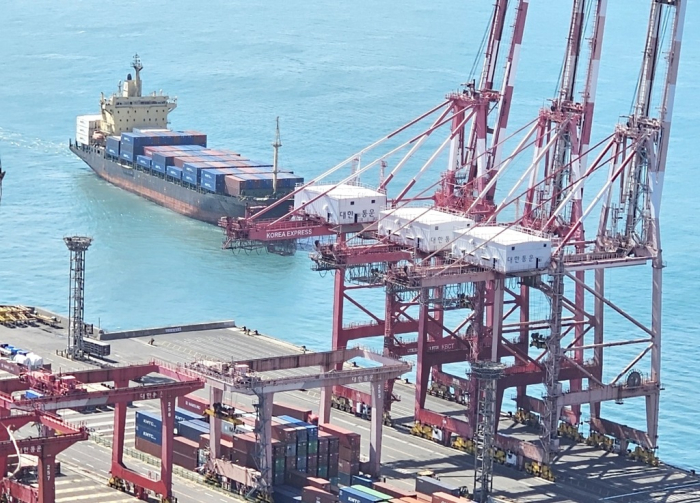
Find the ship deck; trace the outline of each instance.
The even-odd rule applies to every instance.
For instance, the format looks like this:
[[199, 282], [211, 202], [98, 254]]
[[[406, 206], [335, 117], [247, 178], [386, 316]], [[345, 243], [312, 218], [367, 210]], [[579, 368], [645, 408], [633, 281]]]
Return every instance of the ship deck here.
[[[555, 466], [556, 484], [501, 465], [495, 465], [494, 490], [496, 501], [581, 503], [596, 502], [625, 503], [663, 502], [700, 503], [700, 477], [667, 464], [654, 468], [581, 444], [564, 444], [560, 460]], [[227, 354], [234, 361], [302, 352], [301, 348], [265, 335], [247, 335], [239, 328], [229, 328], [195, 331], [184, 328], [179, 332], [134, 337], [109, 341], [111, 346], [110, 364], [138, 363], [153, 358], [175, 363], [192, 361], [199, 358], [217, 359]], [[413, 385], [396, 382], [395, 393], [404, 399], [394, 404], [392, 414], [397, 424], [395, 428], [385, 428], [382, 458], [382, 474], [388, 481], [406, 489], [413, 489], [415, 473], [427, 469], [435, 471], [442, 480], [472, 488], [473, 482], [473, 457], [455, 450], [409, 434], [407, 428], [413, 421]], [[0, 325], [0, 340], [38, 353], [57, 370], [95, 368], [93, 364], [66, 360], [55, 353], [65, 345], [65, 332], [45, 327], [8, 328]], [[58, 457], [67, 463], [75, 462], [76, 468], [86, 468], [82, 464], [106, 465], [109, 459], [109, 450], [77, 444]], [[369, 422], [333, 409], [332, 422], [362, 434], [362, 452], [366, 455], [369, 448]], [[213, 501], [203, 488], [198, 491], [191, 481], [177, 480], [175, 490], [181, 502]], [[277, 397], [282, 401], [290, 401], [317, 409], [319, 394], [318, 389]], [[500, 430], [517, 436], [536, 438], [536, 432], [502, 417]], [[427, 407], [441, 413], [459, 414], [458, 404], [429, 396]], [[250, 398], [242, 395], [236, 398], [240, 404], [250, 404]], [[217, 498], [228, 502], [223, 493], [216, 493]], [[109, 414], [101, 418], [109, 423]], [[152, 336], [155, 345], [148, 345]]]

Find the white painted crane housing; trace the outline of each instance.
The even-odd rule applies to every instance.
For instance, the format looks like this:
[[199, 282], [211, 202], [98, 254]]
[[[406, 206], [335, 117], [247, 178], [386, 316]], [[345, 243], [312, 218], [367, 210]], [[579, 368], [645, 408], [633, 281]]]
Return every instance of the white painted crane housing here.
[[305, 203], [309, 203], [301, 210], [309, 214], [318, 216], [330, 223], [337, 224], [372, 223], [378, 219], [380, 210], [386, 206], [386, 194], [363, 186], [346, 184], [338, 185], [313, 185], [305, 188], [295, 194], [294, 203], [295, 210], [301, 208]]
[[450, 250], [450, 244], [453, 238], [455, 229], [468, 228], [474, 225], [474, 221], [465, 217], [433, 209], [417, 207], [403, 207], [401, 208], [383, 210], [380, 214], [380, 220], [378, 224], [378, 234], [397, 244], [414, 247], [424, 252], [430, 253], [445, 249]]
[[480, 226], [455, 230], [452, 248], [453, 257], [463, 259], [473, 264], [494, 269], [502, 273], [510, 273], [545, 269], [549, 267], [551, 260], [552, 246], [551, 239], [515, 229], [498, 226]]

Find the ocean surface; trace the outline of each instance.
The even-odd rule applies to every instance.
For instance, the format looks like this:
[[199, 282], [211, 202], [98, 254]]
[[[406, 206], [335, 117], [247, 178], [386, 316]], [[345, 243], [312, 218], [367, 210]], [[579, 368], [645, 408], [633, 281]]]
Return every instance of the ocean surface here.
[[[493, 1], [399, 0], [339, 2], [272, 1], [264, 2], [222, 1], [194, 2], [164, 1], [104, 3], [35, 0], [3, 3], [0, 51], [0, 156], [7, 172], [0, 210], [0, 303], [22, 303], [67, 313], [69, 256], [62, 237], [82, 233], [95, 237], [87, 256], [86, 319], [110, 330], [224, 319], [318, 350], [330, 348], [333, 279], [312, 272], [305, 252], [292, 257], [236, 254], [221, 249], [221, 230], [183, 217], [108, 185], [68, 152], [68, 140], [75, 135], [75, 115], [98, 112], [100, 92], [111, 94], [127, 73], [134, 52], [143, 58], [144, 91], [160, 90], [178, 97], [178, 108], [170, 115], [173, 129], [198, 129], [208, 134], [210, 146], [233, 149], [253, 158], [271, 159], [275, 117], [280, 116], [282, 135], [281, 165], [310, 179], [433, 106], [470, 78]], [[697, 316], [700, 250], [697, 146], [700, 135], [700, 115], [696, 98], [700, 93], [700, 3], [692, 1], [688, 7], [662, 213], [665, 269], [664, 288], [663, 385], [659, 456], [676, 465], [700, 468], [700, 436], [697, 429], [699, 335]], [[593, 141], [609, 135], [618, 119], [631, 110], [649, 8], [645, 0], [617, 0], [609, 4]], [[570, 2], [540, 0], [531, 2], [511, 120], [512, 130], [532, 120], [555, 92], [568, 28]], [[649, 322], [650, 270], [644, 268], [615, 271], [605, 284], [615, 303]], [[633, 426], [644, 426], [643, 400], [605, 406], [605, 415]], [[608, 340], [639, 336], [612, 314], [606, 323]], [[636, 354], [623, 350], [606, 361], [613, 376]], [[393, 186], [396, 191], [413, 175], [409, 170]], [[435, 167], [424, 178], [434, 182], [442, 168]], [[368, 298], [381, 313], [381, 297]], [[361, 313], [350, 311], [349, 319], [363, 320]]]

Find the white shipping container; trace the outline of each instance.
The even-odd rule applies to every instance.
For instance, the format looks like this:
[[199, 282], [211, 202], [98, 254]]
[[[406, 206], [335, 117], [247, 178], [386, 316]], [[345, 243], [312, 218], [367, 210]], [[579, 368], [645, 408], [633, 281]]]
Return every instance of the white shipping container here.
[[545, 269], [549, 267], [551, 260], [551, 248], [552, 244], [550, 239], [519, 230], [497, 226], [483, 226], [464, 229], [455, 230], [455, 241], [452, 248], [452, 253], [455, 258], [462, 258], [473, 264], [491, 268], [503, 273], [520, 272]]
[[430, 253], [444, 249], [451, 250], [450, 244], [454, 237], [454, 231], [459, 228], [469, 228], [475, 223], [472, 219], [433, 209], [414, 207], [404, 207], [400, 208], [383, 210], [380, 214], [380, 219], [378, 225], [378, 235], [389, 237], [390, 241], [402, 245], [415, 247], [422, 251]]
[[318, 216], [334, 224], [372, 223], [377, 220], [380, 210], [386, 206], [386, 195], [375, 190], [355, 185], [341, 184], [343, 185], [317, 185], [308, 187], [295, 194], [294, 206], [295, 210], [306, 203], [310, 203], [303, 208], [306, 213]]
[[97, 114], [93, 114], [89, 115], [82, 115], [77, 117], [76, 124], [76, 141], [82, 144], [89, 145], [94, 132], [100, 128], [101, 119], [101, 115]]

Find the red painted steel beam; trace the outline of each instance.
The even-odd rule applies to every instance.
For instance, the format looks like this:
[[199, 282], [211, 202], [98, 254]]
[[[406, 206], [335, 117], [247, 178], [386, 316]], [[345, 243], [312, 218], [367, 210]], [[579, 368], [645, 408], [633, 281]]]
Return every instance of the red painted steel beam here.
[[[51, 437], [41, 437], [20, 439], [16, 439], [17, 447], [21, 454], [34, 455], [38, 455], [47, 450], [54, 453], [57, 453], [69, 447], [77, 442], [87, 440], [88, 436], [87, 430], [82, 429], [75, 433], [69, 433]], [[17, 453], [14, 443], [10, 440], [5, 441], [0, 441], [0, 456], [7, 456]]]
[[145, 376], [151, 373], [159, 373], [159, 366], [153, 362], [145, 364], [137, 364], [128, 366], [103, 369], [94, 369], [79, 371], [74, 371], [62, 375], [74, 376], [80, 383], [98, 383], [129, 380], [134, 380]]
[[39, 499], [39, 492], [37, 488], [18, 483], [17, 481], [5, 478], [0, 481], [0, 491], [4, 494], [8, 494], [20, 502], [37, 502]]
[[205, 383], [200, 380], [168, 383], [155, 385], [149, 385], [100, 391], [95, 391], [57, 396], [46, 396], [28, 400], [12, 400], [11, 397], [0, 395], [0, 400], [4, 400], [9, 407], [21, 409], [25, 408], [30, 410], [40, 405], [45, 410], [52, 410], [98, 405], [125, 403], [143, 400], [158, 399], [170, 394], [177, 395], [184, 395], [203, 388]]

